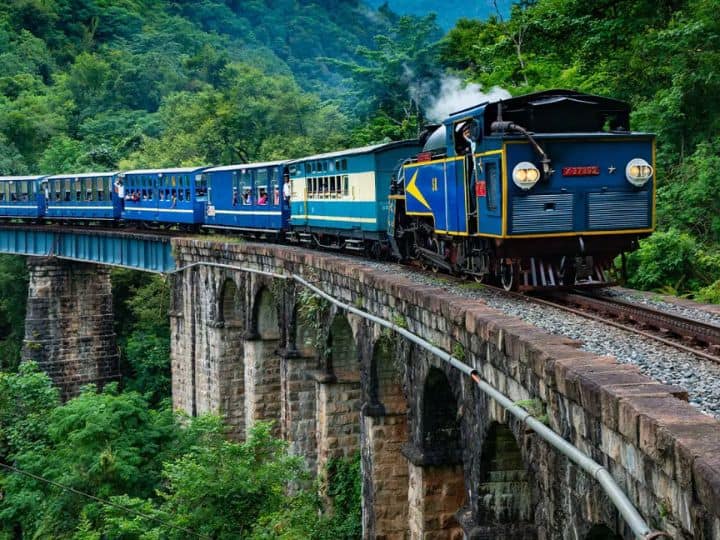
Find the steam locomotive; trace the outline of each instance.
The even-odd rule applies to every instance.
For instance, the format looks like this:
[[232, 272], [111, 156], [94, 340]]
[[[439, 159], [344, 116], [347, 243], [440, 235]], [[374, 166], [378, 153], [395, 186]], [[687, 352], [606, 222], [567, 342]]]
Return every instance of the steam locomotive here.
[[507, 290], [606, 283], [605, 272], [615, 257], [636, 248], [638, 239], [651, 233], [655, 224], [655, 135], [629, 131], [629, 105], [621, 101], [567, 90], [550, 90], [499, 101], [483, 103], [451, 114], [442, 124], [428, 127], [419, 140], [399, 141], [281, 161], [210, 167], [176, 168], [44, 176], [0, 177], [0, 220], [130, 224], [186, 230], [217, 229], [324, 249], [354, 251], [371, 257], [416, 260], [425, 267], [484, 280], [498, 280]]

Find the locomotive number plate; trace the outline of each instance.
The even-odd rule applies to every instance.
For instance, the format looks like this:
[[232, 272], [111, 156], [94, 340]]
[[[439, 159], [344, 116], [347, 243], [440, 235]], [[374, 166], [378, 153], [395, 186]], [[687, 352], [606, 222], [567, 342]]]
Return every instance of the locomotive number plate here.
[[600, 175], [600, 166], [577, 166], [573, 167], [562, 167], [562, 176], [596, 176]]

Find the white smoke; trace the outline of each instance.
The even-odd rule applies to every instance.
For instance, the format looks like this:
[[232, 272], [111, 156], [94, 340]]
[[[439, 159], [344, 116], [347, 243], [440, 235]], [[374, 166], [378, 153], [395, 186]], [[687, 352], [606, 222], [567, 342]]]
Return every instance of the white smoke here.
[[482, 87], [474, 83], [465, 84], [456, 76], [445, 76], [441, 81], [439, 95], [430, 98], [425, 114], [429, 121], [440, 122], [453, 112], [467, 108], [488, 101], [496, 101], [511, 98], [511, 93], [499, 87], [493, 87], [487, 92], [483, 92]]

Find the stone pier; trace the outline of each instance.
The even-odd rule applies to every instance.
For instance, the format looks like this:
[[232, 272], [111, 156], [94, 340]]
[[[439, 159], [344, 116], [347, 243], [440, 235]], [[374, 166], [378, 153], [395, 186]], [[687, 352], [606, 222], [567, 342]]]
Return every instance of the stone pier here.
[[24, 343], [22, 354], [23, 360], [35, 360], [60, 389], [63, 400], [76, 396], [82, 386], [91, 383], [101, 385], [119, 379], [119, 356], [113, 324], [114, 316], [109, 268], [101, 266], [46, 258], [28, 258], [30, 274]]

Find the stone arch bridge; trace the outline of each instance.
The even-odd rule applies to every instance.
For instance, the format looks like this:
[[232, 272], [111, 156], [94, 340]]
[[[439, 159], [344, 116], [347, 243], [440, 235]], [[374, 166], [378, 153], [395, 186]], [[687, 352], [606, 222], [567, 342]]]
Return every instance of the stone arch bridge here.
[[[193, 414], [215, 412], [224, 415], [235, 437], [241, 440], [254, 420], [270, 420], [294, 453], [304, 456], [311, 470], [322, 476], [329, 459], [360, 453], [363, 478], [363, 533], [366, 538], [584, 539], [633, 537], [598, 483], [513, 419], [458, 371], [375, 324], [325, 303], [291, 281], [241, 270], [247, 268], [270, 273], [299, 274], [340, 300], [401, 325], [470, 364], [482, 378], [514, 401], [530, 404], [552, 429], [607, 468], [649, 524], [675, 538], [720, 539], [720, 423], [693, 410], [684, 391], [645, 378], [634, 367], [579, 350], [579, 343], [543, 332], [481, 304], [409, 280], [379, 266], [357, 260], [283, 246], [175, 238], [172, 251], [179, 272], [171, 276], [171, 346], [174, 406]], [[107, 272], [75, 262], [32, 258], [25, 357], [39, 360], [70, 395], [85, 381], [113, 379], [115, 357], [108, 353], [112, 320]], [[79, 294], [76, 276], [91, 282], [91, 294]], [[75, 347], [83, 354], [62, 355]]]

